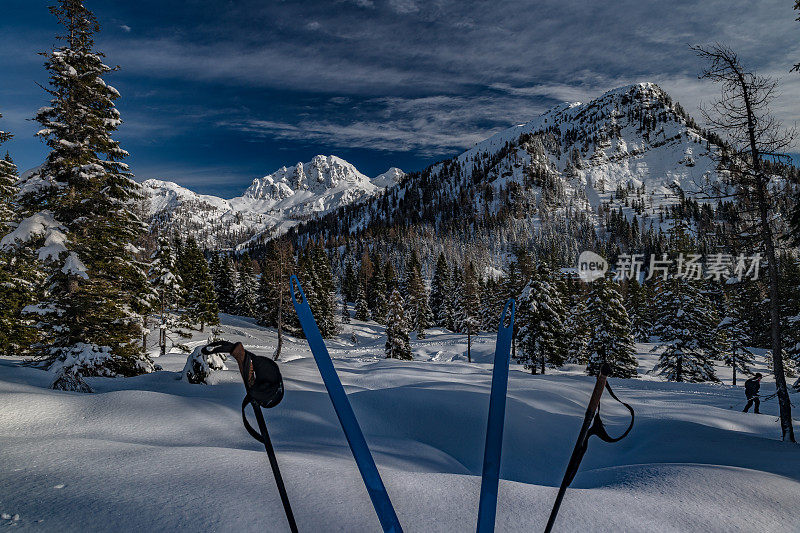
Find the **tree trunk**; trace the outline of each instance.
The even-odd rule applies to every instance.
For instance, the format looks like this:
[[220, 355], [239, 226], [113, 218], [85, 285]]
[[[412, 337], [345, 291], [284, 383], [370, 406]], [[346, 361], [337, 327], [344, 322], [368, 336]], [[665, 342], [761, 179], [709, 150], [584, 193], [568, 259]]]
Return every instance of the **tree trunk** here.
[[757, 194], [762, 230], [762, 237], [766, 246], [769, 278], [770, 310], [773, 369], [776, 385], [782, 433], [782, 440], [788, 440], [795, 443], [791, 414], [791, 405], [785, 379], [782, 354], [782, 342], [780, 329], [778, 271], [778, 267], [772, 232], [770, 225], [766, 201], [765, 185], [757, 174]]
[[282, 289], [284, 274], [284, 266], [283, 251], [279, 252], [278, 266], [279, 270], [278, 275], [279, 284], [278, 291], [277, 327], [277, 344], [273, 359], [273, 360], [278, 361], [280, 357], [283, 343], [283, 330], [282, 326], [283, 320], [283, 308], [284, 294]]
[[762, 175], [760, 160], [760, 154], [756, 144], [755, 123], [747, 85], [743, 77], [739, 74], [740, 85], [741, 85], [748, 118], [748, 132], [756, 189], [756, 198], [758, 205], [762, 238], [766, 250], [768, 265], [773, 368], [776, 384], [782, 433], [782, 440], [795, 441], [793, 430], [791, 414], [791, 405], [786, 385], [782, 356], [782, 343], [780, 327], [779, 300], [779, 273], [772, 229], [770, 225], [769, 212], [767, 203], [766, 182]]
[[734, 361], [732, 367], [732, 385], [736, 387], [736, 383], [737, 371], [736, 366], [735, 351], [734, 354]]
[[468, 341], [468, 362], [472, 363], [471, 362], [471, 334], [469, 329], [469, 327], [467, 331]]

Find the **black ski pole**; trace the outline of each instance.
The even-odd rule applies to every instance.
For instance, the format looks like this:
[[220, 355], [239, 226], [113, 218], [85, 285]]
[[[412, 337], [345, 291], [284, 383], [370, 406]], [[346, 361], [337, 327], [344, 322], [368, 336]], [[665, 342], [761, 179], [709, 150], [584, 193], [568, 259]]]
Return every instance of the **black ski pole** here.
[[[575, 477], [588, 445], [588, 440], [591, 435], [596, 435], [602, 440], [609, 442], [617, 442], [626, 436], [632, 430], [634, 419], [634, 412], [631, 407], [618, 399], [606, 381], [611, 370], [609, 364], [603, 364], [594, 387], [576, 443], [572, 453], [563, 479], [545, 529], [545, 533], [551, 532], [567, 489]], [[623, 404], [631, 412], [631, 421], [629, 426], [623, 434], [615, 438], [610, 437], [605, 430], [599, 415], [599, 408], [601, 396], [606, 388], [614, 399]]]
[[286, 489], [278, 464], [274, 449], [271, 443], [261, 408], [253, 402], [250, 403], [253, 409], [262, 439], [256, 439], [263, 441], [279, 493], [290, 529], [294, 533], [298, 533], [298, 530]]
[[[273, 367], [268, 374], [264, 369], [264, 362], [260, 363], [261, 375], [254, 371], [254, 364], [252, 360], [253, 355], [245, 350], [241, 343], [235, 344], [223, 341], [218, 341], [203, 348], [206, 353], [227, 352], [231, 354], [237, 362], [246, 390], [246, 395], [242, 404], [242, 417], [245, 428], [253, 438], [264, 444], [290, 529], [292, 533], [299, 533], [286, 489], [269, 435], [260, 402], [267, 407], [272, 407], [281, 401], [283, 394], [283, 386], [279, 371], [275, 363], [269, 360], [267, 366]], [[259, 431], [255, 430], [248, 422], [245, 410], [248, 404], [252, 406], [256, 419]]]

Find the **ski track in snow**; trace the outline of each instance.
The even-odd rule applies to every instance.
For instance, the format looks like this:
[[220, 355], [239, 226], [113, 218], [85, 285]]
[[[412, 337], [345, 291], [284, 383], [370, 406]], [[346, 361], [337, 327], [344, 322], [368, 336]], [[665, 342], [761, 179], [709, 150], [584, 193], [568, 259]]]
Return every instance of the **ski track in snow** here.
[[[176, 379], [188, 355], [171, 353], [157, 359], [164, 371], [128, 379], [89, 378], [95, 395], [47, 390], [51, 376], [8, 357], [0, 358], [0, 466], [0, 527], [37, 531], [288, 531], [263, 448], [243, 430], [239, 411], [243, 390], [235, 364], [220, 373], [214, 386], [192, 385]], [[580, 470], [562, 505], [555, 531], [800, 531], [800, 448], [780, 441], [776, 401], [762, 402], [762, 415], [740, 413], [744, 400], [741, 380], [735, 389], [725, 368], [718, 369], [724, 384], [678, 384], [644, 374], [656, 361], [650, 344], [638, 344], [641, 380], [610, 380], [618, 395], [636, 409], [636, 424], [630, 436], [615, 445], [593, 439]], [[382, 328], [356, 321], [327, 343], [405, 531], [469, 531], [475, 528], [495, 334], [474, 337], [472, 364], [466, 362], [466, 338], [434, 329], [423, 340], [412, 337], [415, 362], [383, 360]], [[300, 531], [380, 531], [380, 527], [305, 340], [286, 337], [281, 366], [287, 391], [283, 403], [265, 413]], [[512, 362], [509, 386], [497, 521], [497, 531], [537, 531], [543, 528], [576, 437], [593, 382], [578, 365], [534, 377]], [[272, 355], [277, 333], [258, 327], [251, 319], [222, 314], [223, 338], [241, 342], [258, 355]], [[605, 399], [601, 411], [612, 436], [627, 424], [627, 410]], [[187, 344], [192, 348], [205, 342], [198, 332]], [[763, 383], [763, 396], [774, 391], [774, 382]]]

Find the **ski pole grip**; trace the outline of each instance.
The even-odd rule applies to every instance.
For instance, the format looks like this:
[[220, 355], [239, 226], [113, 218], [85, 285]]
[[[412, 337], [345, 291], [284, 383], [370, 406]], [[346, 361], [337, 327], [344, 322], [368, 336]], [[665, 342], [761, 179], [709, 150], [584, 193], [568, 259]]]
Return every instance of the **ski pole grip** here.
[[236, 361], [244, 383], [248, 388], [254, 381], [254, 372], [252, 364], [248, 365], [246, 370], [245, 365], [246, 352], [242, 343], [238, 341], [230, 353]]
[[587, 420], [593, 418], [599, 406], [600, 400], [606, 385], [607, 378], [611, 371], [610, 365], [604, 363], [601, 368], [587, 408], [586, 417]]

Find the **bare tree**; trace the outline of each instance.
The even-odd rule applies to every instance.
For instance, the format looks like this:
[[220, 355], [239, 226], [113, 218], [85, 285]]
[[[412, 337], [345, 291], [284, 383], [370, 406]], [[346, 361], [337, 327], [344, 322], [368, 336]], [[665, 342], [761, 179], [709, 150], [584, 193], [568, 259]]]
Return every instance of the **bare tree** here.
[[776, 247], [779, 238], [774, 193], [770, 186], [772, 176], [765, 171], [763, 159], [781, 152], [792, 143], [794, 132], [784, 130], [776, 119], [769, 113], [769, 107], [776, 95], [777, 81], [744, 69], [733, 49], [721, 44], [709, 46], [695, 46], [691, 49], [709, 64], [699, 77], [721, 85], [721, 97], [712, 103], [711, 107], [702, 111], [710, 127], [722, 134], [728, 144], [725, 148], [722, 163], [730, 173], [731, 182], [745, 215], [749, 215], [752, 226], [747, 233], [755, 237], [754, 242], [765, 254], [768, 268], [771, 338], [773, 365], [778, 397], [783, 440], [795, 441], [792, 424], [791, 409], [784, 372], [779, 299], [779, 268]]
[[285, 238], [275, 240], [271, 244], [271, 248], [268, 252], [262, 270], [262, 276], [267, 278], [263, 280], [267, 293], [264, 304], [272, 308], [269, 312], [274, 318], [277, 329], [277, 345], [272, 358], [277, 361], [280, 357], [283, 344], [284, 320], [285, 308], [287, 303], [289, 282], [290, 277], [294, 272], [294, 253], [291, 243]]

